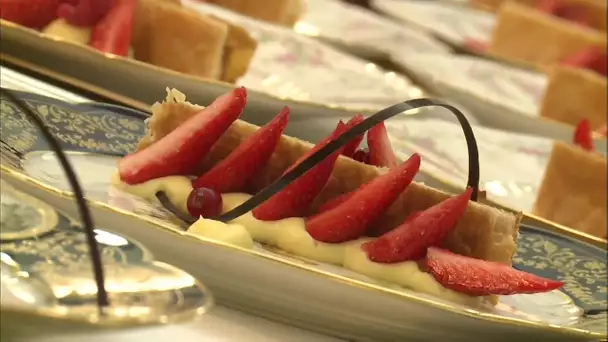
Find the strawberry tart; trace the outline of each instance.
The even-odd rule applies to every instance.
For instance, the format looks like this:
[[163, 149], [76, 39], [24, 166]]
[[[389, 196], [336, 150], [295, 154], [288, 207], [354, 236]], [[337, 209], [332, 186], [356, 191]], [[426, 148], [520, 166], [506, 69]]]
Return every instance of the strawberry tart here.
[[[120, 160], [112, 182], [118, 189], [154, 201], [159, 200], [165, 207], [190, 224], [189, 233], [249, 248], [256, 242], [270, 245], [296, 256], [340, 266], [378, 280], [388, 282], [453, 301], [470, 305], [497, 302], [497, 295], [544, 292], [559, 288], [563, 283], [515, 270], [511, 266], [521, 216], [471, 201], [474, 189], [470, 188], [455, 197], [412, 181], [420, 167], [421, 159], [417, 153], [401, 164], [395, 157], [383, 123], [379, 123], [360, 136], [350, 135], [343, 140], [341, 135], [366, 123], [360, 114], [345, 122], [339, 122], [331, 134], [314, 146], [305, 142], [282, 134], [289, 120], [289, 109], [285, 108], [263, 128], [238, 120], [246, 102], [247, 94], [245, 88], [238, 88], [218, 98], [206, 108], [186, 103], [184, 94], [169, 89], [166, 101], [154, 105], [148, 124], [148, 134], [141, 140], [137, 151]], [[367, 139], [368, 151], [358, 147], [363, 139]], [[300, 169], [305, 171], [290, 179]], [[281, 190], [272, 190], [278, 183]]]
[[589, 48], [595, 48], [601, 51], [606, 51], [606, 32], [592, 27], [588, 18], [580, 14], [578, 10], [552, 0], [545, 0], [535, 8], [513, 2], [506, 2], [501, 5], [498, 14], [496, 25], [487, 49], [489, 55], [519, 63], [529, 64], [539, 67], [544, 67], [556, 64], [571, 56]]
[[244, 29], [214, 17], [203, 15], [183, 7], [179, 0], [0, 0], [0, 18], [43, 32], [66, 41], [90, 46], [102, 52], [122, 56], [130, 56], [141, 61], [196, 76], [233, 82], [246, 72], [256, 47], [257, 43]]
[[555, 142], [545, 172], [538, 194], [533, 211], [535, 214], [571, 228], [605, 239], [608, 227], [606, 214], [607, 196], [606, 192], [607, 178], [607, 162], [606, 157], [594, 151], [593, 144], [593, 137], [588, 120], [582, 120], [576, 128], [574, 138], [574, 145], [567, 144], [562, 142]]

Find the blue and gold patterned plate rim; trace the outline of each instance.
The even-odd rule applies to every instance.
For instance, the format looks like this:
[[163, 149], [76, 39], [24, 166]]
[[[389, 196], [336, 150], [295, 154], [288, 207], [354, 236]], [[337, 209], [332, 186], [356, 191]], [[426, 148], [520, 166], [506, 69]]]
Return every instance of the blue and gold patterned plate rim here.
[[[152, 228], [175, 234], [188, 239], [195, 239], [205, 244], [211, 244], [250, 256], [260, 257], [284, 264], [352, 286], [404, 298], [455, 313], [491, 322], [495, 322], [555, 332], [567, 336], [574, 336], [593, 339], [605, 339], [607, 335], [601, 332], [588, 330], [583, 327], [554, 325], [517, 318], [501, 316], [488, 312], [473, 310], [465, 310], [455, 305], [409, 294], [355, 279], [286, 259], [279, 256], [239, 247], [201, 237], [188, 234], [174, 226], [112, 206], [103, 202], [88, 200], [88, 204], [95, 210], [127, 216], [141, 220], [149, 224]], [[71, 192], [60, 190], [36, 179], [15, 168], [2, 164], [1, 169], [4, 176], [17, 182], [23, 182], [53, 196], [57, 196], [67, 200], [72, 198]], [[560, 239], [564, 242], [574, 243], [594, 250], [594, 254], [601, 253], [605, 248], [605, 242], [571, 236], [571, 238]], [[67, 104], [61, 101], [27, 93], [19, 92], [21, 96], [32, 101], [44, 101], [58, 106], [69, 107], [73, 115], [75, 111], [81, 111], [86, 108]], [[130, 109], [120, 109], [122, 115], [139, 121], [142, 129], [144, 124], [140, 121], [146, 114]], [[118, 155], [126, 153], [128, 146], [124, 145], [120, 150], [108, 151], [101, 148], [88, 149], [87, 152]], [[106, 115], [120, 115], [114, 111], [110, 113], [106, 104], [88, 103], [83, 105], [90, 109], [105, 111]], [[550, 233], [559, 237], [563, 237], [559, 229], [549, 232], [539, 227], [530, 227], [533, 231], [545, 234]], [[132, 150], [139, 138], [135, 138], [131, 146]], [[529, 229], [527, 225], [522, 225], [522, 231]], [[116, 109], [116, 105], [110, 108]]]

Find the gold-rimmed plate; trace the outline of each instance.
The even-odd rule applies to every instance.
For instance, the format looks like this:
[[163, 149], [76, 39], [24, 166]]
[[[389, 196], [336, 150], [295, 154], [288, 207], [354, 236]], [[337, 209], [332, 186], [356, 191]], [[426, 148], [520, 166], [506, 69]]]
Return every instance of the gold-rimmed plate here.
[[[95, 217], [100, 223], [140, 240], [161, 260], [175, 264], [204, 278], [221, 303], [304, 327], [356, 340], [436, 340], [467, 341], [475, 338], [511, 341], [515, 339], [548, 339], [554, 341], [586, 341], [605, 337], [605, 315], [580, 316], [584, 310], [605, 306], [605, 281], [598, 270], [605, 265], [605, 253], [598, 247], [532, 227], [523, 227], [516, 265], [536, 273], [551, 272], [552, 278], [576, 277], [569, 283], [576, 287], [542, 295], [505, 297], [497, 307], [490, 309], [471, 308], [374, 281], [340, 268], [292, 257], [258, 245], [253, 249], [244, 249], [185, 233], [163, 208], [108, 187], [116, 156], [107, 155], [124, 153], [109, 146], [128, 146], [145, 128], [138, 115], [128, 110], [88, 104], [77, 107], [46, 99], [46, 110], [56, 114], [51, 125], [54, 130], [64, 132], [63, 143], [85, 187]], [[49, 200], [65, 210], [74, 210], [72, 198], [54, 164], [53, 156], [36, 140], [29, 146], [3, 150], [3, 178], [37, 197]], [[72, 139], [80, 130], [66, 131], [66, 126], [73, 128], [73, 122], [80, 123], [77, 127], [90, 127], [85, 139]], [[564, 268], [559, 258], [554, 262], [542, 262], [556, 257], [567, 251], [574, 269]], [[3, 131], [7, 120], [21, 122], [3, 109]], [[43, 101], [38, 96], [19, 94], [31, 102]], [[115, 123], [111, 132], [95, 122]], [[86, 174], [95, 165], [94, 183]], [[584, 277], [576, 278], [581, 267], [588, 270]]]

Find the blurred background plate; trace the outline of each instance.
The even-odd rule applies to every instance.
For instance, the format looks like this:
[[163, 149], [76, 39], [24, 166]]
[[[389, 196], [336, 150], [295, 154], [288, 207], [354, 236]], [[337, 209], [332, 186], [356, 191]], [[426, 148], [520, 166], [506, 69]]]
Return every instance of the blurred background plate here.
[[354, 111], [375, 111], [397, 102], [421, 96], [421, 90], [413, 85], [410, 80], [399, 74], [381, 69], [377, 65], [342, 52], [310, 38], [297, 34], [292, 30], [250, 18], [222, 8], [195, 0], [183, 0], [183, 5], [199, 12], [214, 15], [244, 27], [259, 43], [246, 74], [238, 80], [237, 84], [268, 93], [283, 98], [345, 108]]
[[451, 49], [428, 34], [396, 22], [378, 14], [360, 7], [336, 0], [308, 0], [306, 4], [306, 10], [303, 16], [296, 24], [294, 28], [296, 32], [318, 38], [333, 44], [361, 57], [373, 60], [382, 60], [387, 61], [394, 57], [413, 52], [449, 53]]
[[[423, 54], [402, 55], [396, 62], [411, 73], [415, 79], [433, 92], [463, 104], [476, 117], [480, 124], [494, 128], [540, 136], [568, 142], [572, 141], [574, 127], [563, 123], [541, 117], [539, 113], [542, 99], [548, 81], [545, 74], [528, 70], [519, 69], [492, 61], [463, 55]], [[599, 140], [594, 143], [599, 151], [606, 151], [605, 140]]]
[[470, 41], [486, 42], [490, 40], [492, 31], [495, 24], [495, 15], [487, 12], [467, 7], [460, 3], [444, 1], [389, 0], [371, 0], [371, 6], [377, 10], [389, 16], [420, 29], [459, 49], [465, 49]]

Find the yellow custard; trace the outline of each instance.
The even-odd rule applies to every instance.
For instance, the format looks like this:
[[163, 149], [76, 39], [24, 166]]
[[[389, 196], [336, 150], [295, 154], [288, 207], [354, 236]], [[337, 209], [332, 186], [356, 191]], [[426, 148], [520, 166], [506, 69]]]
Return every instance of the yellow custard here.
[[[377, 263], [370, 261], [364, 251], [359, 247], [370, 238], [362, 238], [348, 242], [335, 244], [316, 241], [307, 233], [304, 218], [291, 218], [268, 222], [258, 220], [249, 212], [226, 224], [218, 221], [200, 218], [187, 232], [247, 248], [253, 247], [253, 241], [275, 246], [286, 252], [320, 262], [338, 265], [374, 279], [397, 284], [413, 290], [443, 298], [454, 302], [476, 306], [480, 304], [482, 297], [472, 297], [443, 287], [429, 274], [420, 270], [416, 261], [409, 261], [392, 264]], [[189, 193], [192, 189], [191, 182], [186, 176], [172, 176], [160, 178], [135, 185], [129, 185], [121, 181], [116, 173], [112, 178], [113, 185], [119, 189], [143, 198], [155, 200], [157, 191], [165, 191], [170, 200], [181, 210], [187, 212], [185, 204]], [[251, 195], [239, 193], [222, 194], [223, 212], [227, 212], [249, 199]]]
[[88, 45], [90, 40], [91, 34], [91, 28], [85, 27], [80, 27], [71, 25], [64, 20], [60, 18], [55, 20], [45, 27], [42, 32], [74, 43]]

